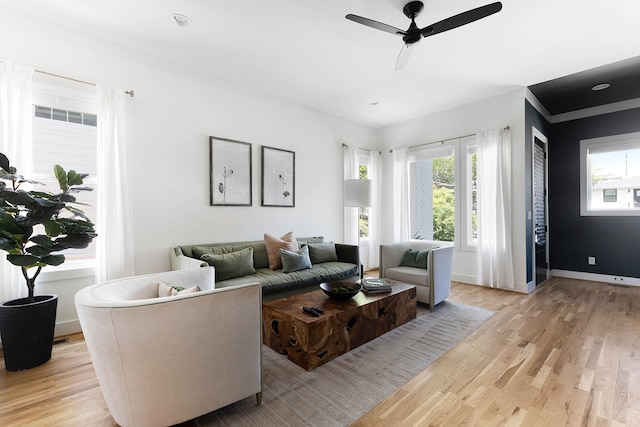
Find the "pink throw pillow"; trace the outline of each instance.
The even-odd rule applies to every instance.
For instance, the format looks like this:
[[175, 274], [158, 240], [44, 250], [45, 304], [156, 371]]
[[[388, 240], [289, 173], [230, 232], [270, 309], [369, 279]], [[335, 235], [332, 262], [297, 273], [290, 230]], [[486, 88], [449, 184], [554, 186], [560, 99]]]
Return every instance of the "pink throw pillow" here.
[[264, 238], [269, 264], [269, 268], [272, 270], [277, 270], [282, 268], [282, 262], [280, 252], [280, 248], [291, 251], [297, 251], [299, 248], [297, 241], [294, 236], [292, 231], [279, 238], [265, 233]]

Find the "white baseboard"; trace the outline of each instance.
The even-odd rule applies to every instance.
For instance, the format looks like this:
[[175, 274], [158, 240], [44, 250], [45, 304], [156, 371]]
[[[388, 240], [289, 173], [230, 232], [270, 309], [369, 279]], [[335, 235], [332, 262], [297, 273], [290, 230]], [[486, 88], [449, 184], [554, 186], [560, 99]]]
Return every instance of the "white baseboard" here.
[[635, 286], [640, 286], [640, 278], [607, 275], [601, 274], [561, 270], [554, 269], [551, 276], [578, 279], [583, 280], [600, 282], [618, 285]]
[[57, 322], [55, 326], [54, 337], [58, 337], [75, 333], [81, 332], [81, 328], [79, 320], [75, 319], [76, 320], [72, 320], [63, 322]]
[[454, 272], [451, 276], [451, 280], [457, 282], [468, 284], [472, 284], [476, 285], [477, 284], [476, 277], [472, 275], [456, 274]]
[[[484, 285], [477, 283], [477, 278], [472, 275], [468, 275], [452, 273], [452, 281], [484, 287], [489, 287]], [[520, 293], [527, 294], [531, 292], [535, 286], [529, 290], [529, 288], [526, 284], [524, 285], [515, 284], [513, 289], [501, 289], [504, 290], [511, 291]]]

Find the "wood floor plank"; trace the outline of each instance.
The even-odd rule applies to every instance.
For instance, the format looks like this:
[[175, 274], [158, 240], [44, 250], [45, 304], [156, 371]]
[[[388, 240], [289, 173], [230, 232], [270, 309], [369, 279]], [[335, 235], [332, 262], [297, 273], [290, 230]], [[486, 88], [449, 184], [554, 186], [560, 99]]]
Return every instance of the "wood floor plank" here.
[[[477, 331], [444, 355], [402, 388], [411, 391], [405, 396], [397, 392], [379, 406], [393, 402], [392, 408], [400, 408], [406, 420], [417, 419], [426, 410], [433, 419], [440, 419], [441, 415], [437, 408], [424, 409], [423, 404], [446, 391], [453, 393], [458, 410], [451, 413], [447, 410], [449, 424], [433, 425], [495, 425], [504, 421], [509, 425], [637, 425], [640, 401], [640, 359], [639, 346], [640, 289], [611, 286], [601, 283], [553, 278], [530, 295], [505, 295], [500, 291], [454, 284], [450, 299], [496, 310], [497, 314]], [[358, 420], [358, 425], [368, 425], [368, 421], [376, 417], [377, 407]], [[447, 403], [452, 395], [447, 394]]]
[[[554, 277], [529, 295], [456, 283], [452, 284], [450, 300], [495, 310], [496, 314], [482, 326], [354, 423], [354, 427], [387, 426], [556, 426], [640, 426], [640, 288], [615, 286], [599, 283]], [[67, 343], [55, 345], [52, 360], [41, 366], [23, 372], [7, 372], [0, 367], [0, 424], [4, 426], [30, 425], [49, 426], [114, 426], [101, 393], [82, 335], [74, 334]]]

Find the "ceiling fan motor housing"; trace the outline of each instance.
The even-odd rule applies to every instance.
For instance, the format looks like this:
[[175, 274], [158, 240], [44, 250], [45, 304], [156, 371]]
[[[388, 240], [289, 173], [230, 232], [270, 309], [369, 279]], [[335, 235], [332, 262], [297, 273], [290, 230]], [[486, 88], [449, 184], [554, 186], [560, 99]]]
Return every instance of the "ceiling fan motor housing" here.
[[415, 18], [422, 12], [423, 8], [423, 2], [419, 1], [412, 1], [404, 5], [403, 12], [406, 16], [412, 20], [411, 24], [405, 35], [403, 36], [403, 40], [407, 46], [418, 42], [422, 39], [422, 35], [421, 31], [418, 27], [415, 22]]
[[423, 2], [419, 1], [411, 1], [405, 5], [403, 9], [403, 13], [409, 18], [413, 20], [416, 17], [422, 12], [424, 5], [423, 7]]

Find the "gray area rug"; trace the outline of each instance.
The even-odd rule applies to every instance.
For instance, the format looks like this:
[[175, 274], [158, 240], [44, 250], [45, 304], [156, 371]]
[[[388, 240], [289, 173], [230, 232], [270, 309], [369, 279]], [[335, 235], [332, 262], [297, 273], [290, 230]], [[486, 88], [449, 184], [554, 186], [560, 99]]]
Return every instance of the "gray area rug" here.
[[447, 351], [469, 335], [493, 315], [493, 311], [453, 302], [445, 301], [437, 306], [433, 313], [423, 306], [419, 305], [416, 319], [309, 372], [268, 347], [263, 346], [264, 386], [262, 405], [258, 407], [253, 396], [193, 420], [200, 426], [347, 426], [363, 415]]

